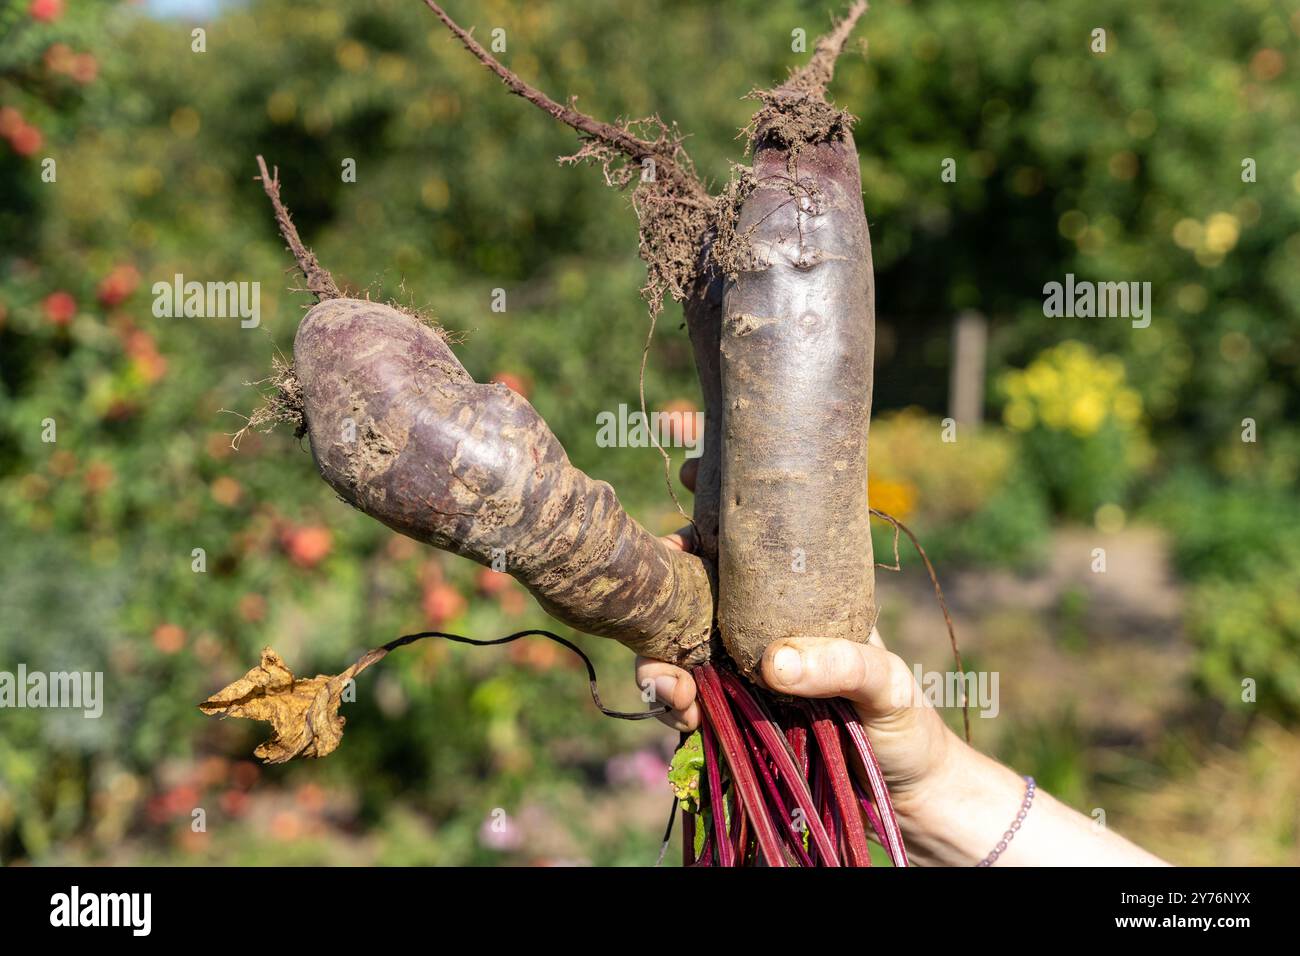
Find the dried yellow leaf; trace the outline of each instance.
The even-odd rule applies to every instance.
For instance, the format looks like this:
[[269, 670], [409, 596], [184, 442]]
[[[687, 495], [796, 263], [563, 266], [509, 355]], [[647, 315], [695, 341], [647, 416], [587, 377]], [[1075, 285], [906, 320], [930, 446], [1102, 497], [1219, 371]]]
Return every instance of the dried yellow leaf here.
[[260, 665], [198, 705], [205, 715], [263, 720], [272, 725], [273, 735], [253, 752], [266, 763], [284, 763], [296, 757], [325, 757], [340, 745], [345, 720], [339, 713], [343, 691], [351, 679], [396, 649], [426, 638], [438, 638], [475, 646], [495, 646], [531, 636], [543, 636], [569, 649], [581, 659], [587, 671], [591, 699], [604, 715], [638, 721], [662, 715], [668, 709], [663, 705], [644, 712], [625, 713], [604, 707], [597, 691], [595, 669], [587, 655], [573, 643], [546, 630], [530, 629], [492, 640], [481, 640], [433, 631], [405, 635], [367, 652], [355, 664], [336, 676], [319, 675], [310, 679], [296, 679], [273, 648], [263, 648]]
[[259, 666], [199, 704], [200, 710], [209, 715], [266, 721], [272, 725], [273, 736], [253, 752], [266, 763], [282, 763], [297, 757], [323, 757], [336, 750], [341, 740], [345, 719], [339, 713], [342, 695], [348, 681], [388, 653], [383, 647], [370, 651], [349, 668], [336, 676], [319, 675], [310, 679], [296, 679], [275, 651], [268, 647], [263, 650]]

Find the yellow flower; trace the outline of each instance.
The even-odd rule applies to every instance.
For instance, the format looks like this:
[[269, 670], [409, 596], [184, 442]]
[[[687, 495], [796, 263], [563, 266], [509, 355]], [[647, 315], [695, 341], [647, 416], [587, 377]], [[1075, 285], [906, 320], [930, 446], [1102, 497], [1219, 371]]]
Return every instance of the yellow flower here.
[[1069, 416], [1070, 429], [1080, 436], [1088, 436], [1098, 431], [1106, 417], [1106, 406], [1100, 394], [1096, 392], [1091, 392], [1075, 398], [1070, 407]]
[[1053, 396], [1051, 401], [1043, 403], [1038, 411], [1043, 424], [1049, 428], [1058, 430], [1067, 427], [1068, 423], [1069, 411], [1067, 404], [1059, 396]]
[[1056, 369], [1047, 364], [1034, 363], [1025, 372], [1025, 385], [1030, 394], [1041, 400], [1049, 399], [1059, 391], [1060, 379]]
[[868, 478], [868, 494], [871, 507], [891, 515], [900, 520], [906, 520], [915, 508], [917, 493], [916, 486], [910, 482]]
[[1006, 372], [1001, 381], [1007, 401], [1003, 420], [1013, 430], [1026, 431], [1038, 424], [1053, 430], [1069, 430], [1082, 437], [1095, 434], [1109, 417], [1125, 425], [1134, 425], [1141, 419], [1142, 409], [1139, 394], [1126, 386], [1124, 363], [1114, 355], [1096, 355], [1085, 343], [1068, 340], [1042, 352], [1025, 370]]

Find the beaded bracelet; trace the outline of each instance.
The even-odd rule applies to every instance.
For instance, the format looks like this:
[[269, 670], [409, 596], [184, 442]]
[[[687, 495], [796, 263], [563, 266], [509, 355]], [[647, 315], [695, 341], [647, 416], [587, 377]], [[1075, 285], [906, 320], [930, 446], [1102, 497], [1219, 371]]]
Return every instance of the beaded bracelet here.
[[1008, 845], [1022, 825], [1029, 811], [1035, 795], [1036, 785], [1033, 776], [1025, 776], [1025, 780], [1027, 785], [1024, 799], [1017, 816], [996, 846], [989, 855], [975, 866], [980, 867], [990, 867], [1006, 849]]

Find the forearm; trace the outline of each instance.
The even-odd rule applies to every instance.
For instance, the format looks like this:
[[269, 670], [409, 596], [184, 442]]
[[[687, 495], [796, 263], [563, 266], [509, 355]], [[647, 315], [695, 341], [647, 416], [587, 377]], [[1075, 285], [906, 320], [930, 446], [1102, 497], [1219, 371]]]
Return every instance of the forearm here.
[[[973, 866], [984, 859], [1003, 837], [1022, 806], [1026, 788], [1025, 780], [1006, 767], [953, 738], [942, 778], [913, 796], [906, 797], [897, 808], [910, 859], [920, 866]], [[1038, 789], [1022, 825], [994, 865], [1005, 866], [1156, 866], [1167, 864], [1105, 827], [1098, 827], [1093, 821]]]

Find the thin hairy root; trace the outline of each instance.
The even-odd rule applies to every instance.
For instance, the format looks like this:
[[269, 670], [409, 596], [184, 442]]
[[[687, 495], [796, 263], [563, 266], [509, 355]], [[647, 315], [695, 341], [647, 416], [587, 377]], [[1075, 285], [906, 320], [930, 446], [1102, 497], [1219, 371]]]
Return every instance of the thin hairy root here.
[[526, 82], [499, 61], [473, 38], [472, 34], [457, 24], [435, 0], [424, 0], [425, 4], [477, 59], [500, 79], [509, 90], [584, 135], [615, 148], [637, 162], [647, 157], [657, 158], [665, 169], [677, 169], [674, 157], [662, 150], [662, 144], [637, 137], [629, 131], [595, 119], [571, 106], [562, 105]]
[[439, 631], [427, 631], [404, 635], [385, 644], [369, 654], [377, 654], [376, 660], [392, 651], [420, 640], [436, 638], [479, 647], [503, 645], [529, 636], [542, 636], [566, 648], [580, 658], [587, 672], [590, 693], [593, 703], [606, 716], [622, 720], [639, 721], [669, 713], [670, 707], [661, 704], [645, 711], [625, 712], [613, 710], [603, 704], [598, 689], [597, 676], [594, 665], [588, 655], [572, 642], [552, 632], [542, 629], [526, 629], [500, 638], [492, 639], [476, 639]]
[[342, 297], [341, 293], [330, 272], [321, 266], [315, 255], [303, 243], [287, 209], [280, 199], [280, 187], [277, 168], [275, 172], [269, 172], [265, 160], [258, 154], [257, 161], [264, 190], [272, 204], [278, 227], [305, 278], [308, 290], [320, 301]]
[[660, 311], [665, 293], [680, 302], [689, 298], [698, 279], [697, 266], [700, 253], [715, 222], [715, 201], [695, 172], [678, 131], [655, 116], [614, 125], [595, 119], [570, 105], [562, 105], [520, 78], [474, 39], [470, 32], [457, 24], [435, 0], [423, 1], [469, 52], [502, 81], [510, 91], [577, 131], [585, 140], [578, 152], [561, 160], [566, 163], [589, 162], [601, 167], [607, 184], [620, 189], [633, 185], [632, 202], [640, 224], [640, 254], [648, 269], [647, 283], [642, 292], [653, 313]]
[[[900, 521], [887, 513], [872, 508], [870, 514], [890, 523], [895, 529], [895, 570], [899, 570], [898, 562], [897, 537], [900, 530], [907, 535], [923, 562], [929, 576], [945, 621], [958, 674], [963, 674], [964, 670], [954, 626], [948, 606], [931, 561], [914, 533]], [[969, 715], [969, 705], [963, 689], [962, 698], [962, 707], [965, 739], [968, 744], [971, 740], [971, 727]]]
[[831, 32], [821, 36], [815, 44], [814, 53], [805, 65], [793, 71], [785, 87], [823, 94], [833, 78], [835, 65], [859, 19], [869, 9], [866, 0], [855, 0], [843, 19], [836, 22]]
[[269, 433], [281, 424], [292, 427], [295, 439], [303, 437], [306, 433], [301, 387], [290, 360], [276, 354], [272, 361], [272, 375], [266, 379], [245, 384], [251, 386], [269, 385], [268, 389], [263, 392], [263, 402], [245, 420], [245, 424], [231, 436], [231, 447], [237, 451], [243, 438], [250, 432]]
[[[672, 484], [671, 475], [671, 458], [663, 447], [652, 429], [649, 434], [651, 442], [662, 458], [665, 486], [679, 514], [691, 524], [693, 533], [698, 537], [694, 518], [685, 511]], [[639, 374], [638, 391], [642, 419], [649, 422], [645, 393], [645, 379], [649, 353], [657, 323], [657, 315], [652, 311], [641, 359]]]

